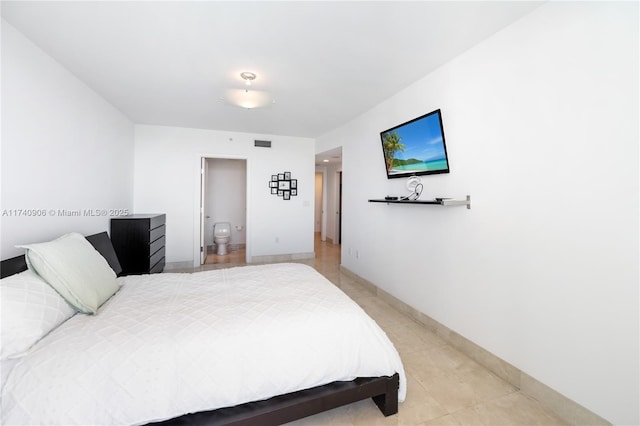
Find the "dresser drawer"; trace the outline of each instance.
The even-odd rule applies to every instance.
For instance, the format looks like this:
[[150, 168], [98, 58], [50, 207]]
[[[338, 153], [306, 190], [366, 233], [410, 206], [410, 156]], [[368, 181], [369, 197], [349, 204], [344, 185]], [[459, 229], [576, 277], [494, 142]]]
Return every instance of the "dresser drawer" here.
[[155, 254], [160, 249], [165, 247], [165, 237], [164, 235], [154, 241], [150, 244], [149, 253], [151, 255]]
[[158, 227], [149, 231], [149, 241], [152, 242], [156, 241], [159, 238], [164, 236], [165, 234], [165, 225], [162, 225]]
[[164, 246], [159, 249], [159, 250], [149, 257], [149, 263], [148, 268], [150, 269], [155, 265], [162, 259], [165, 257], [165, 248]]
[[159, 227], [165, 225], [165, 220], [166, 216], [163, 214], [159, 214], [161, 215], [157, 215], [150, 217], [149, 218], [149, 227], [150, 229], [154, 229]]
[[149, 273], [159, 273], [163, 271], [165, 264], [165, 259], [164, 257], [159, 260], [149, 271]]

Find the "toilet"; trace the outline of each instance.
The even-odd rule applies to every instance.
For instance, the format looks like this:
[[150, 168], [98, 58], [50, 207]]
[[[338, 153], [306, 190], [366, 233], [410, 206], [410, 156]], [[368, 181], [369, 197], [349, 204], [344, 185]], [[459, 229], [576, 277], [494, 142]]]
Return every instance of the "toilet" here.
[[216, 255], [227, 255], [227, 246], [230, 240], [231, 234], [231, 230], [230, 223], [226, 222], [214, 223], [214, 241], [216, 245]]

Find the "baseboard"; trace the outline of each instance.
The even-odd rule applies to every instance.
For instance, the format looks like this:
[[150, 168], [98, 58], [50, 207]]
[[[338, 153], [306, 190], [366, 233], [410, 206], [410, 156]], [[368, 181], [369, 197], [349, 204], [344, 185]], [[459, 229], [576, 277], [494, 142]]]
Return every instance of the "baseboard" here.
[[611, 425], [611, 423], [572, 400], [568, 398], [551, 388], [454, 331], [395, 297], [341, 265], [341, 270], [344, 274], [393, 307], [431, 330], [453, 347], [457, 349], [518, 389], [523, 393], [534, 398], [545, 407], [570, 425], [582, 426], [587, 425]]
[[170, 272], [173, 270], [180, 270], [184, 269], [193, 268], [193, 262], [189, 261], [184, 261], [186, 262], [172, 262], [166, 263], [163, 272]]
[[301, 260], [312, 259], [316, 257], [314, 251], [309, 253], [298, 253], [288, 254], [274, 255], [256, 256], [252, 256], [251, 263], [274, 263], [294, 261]]

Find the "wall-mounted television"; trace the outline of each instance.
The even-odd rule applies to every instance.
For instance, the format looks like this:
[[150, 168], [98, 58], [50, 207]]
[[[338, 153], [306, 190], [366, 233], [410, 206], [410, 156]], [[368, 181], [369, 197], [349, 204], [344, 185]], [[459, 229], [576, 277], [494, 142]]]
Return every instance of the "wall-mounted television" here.
[[439, 109], [396, 126], [380, 133], [387, 176], [389, 179], [421, 175], [449, 173], [449, 163], [447, 153], [440, 109]]

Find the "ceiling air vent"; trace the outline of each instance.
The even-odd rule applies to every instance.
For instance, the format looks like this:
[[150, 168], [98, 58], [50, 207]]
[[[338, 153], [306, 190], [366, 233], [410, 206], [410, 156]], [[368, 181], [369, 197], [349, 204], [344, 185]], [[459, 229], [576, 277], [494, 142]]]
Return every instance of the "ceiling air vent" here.
[[260, 147], [271, 148], [271, 141], [261, 140], [254, 140], [254, 146], [256, 147]]

